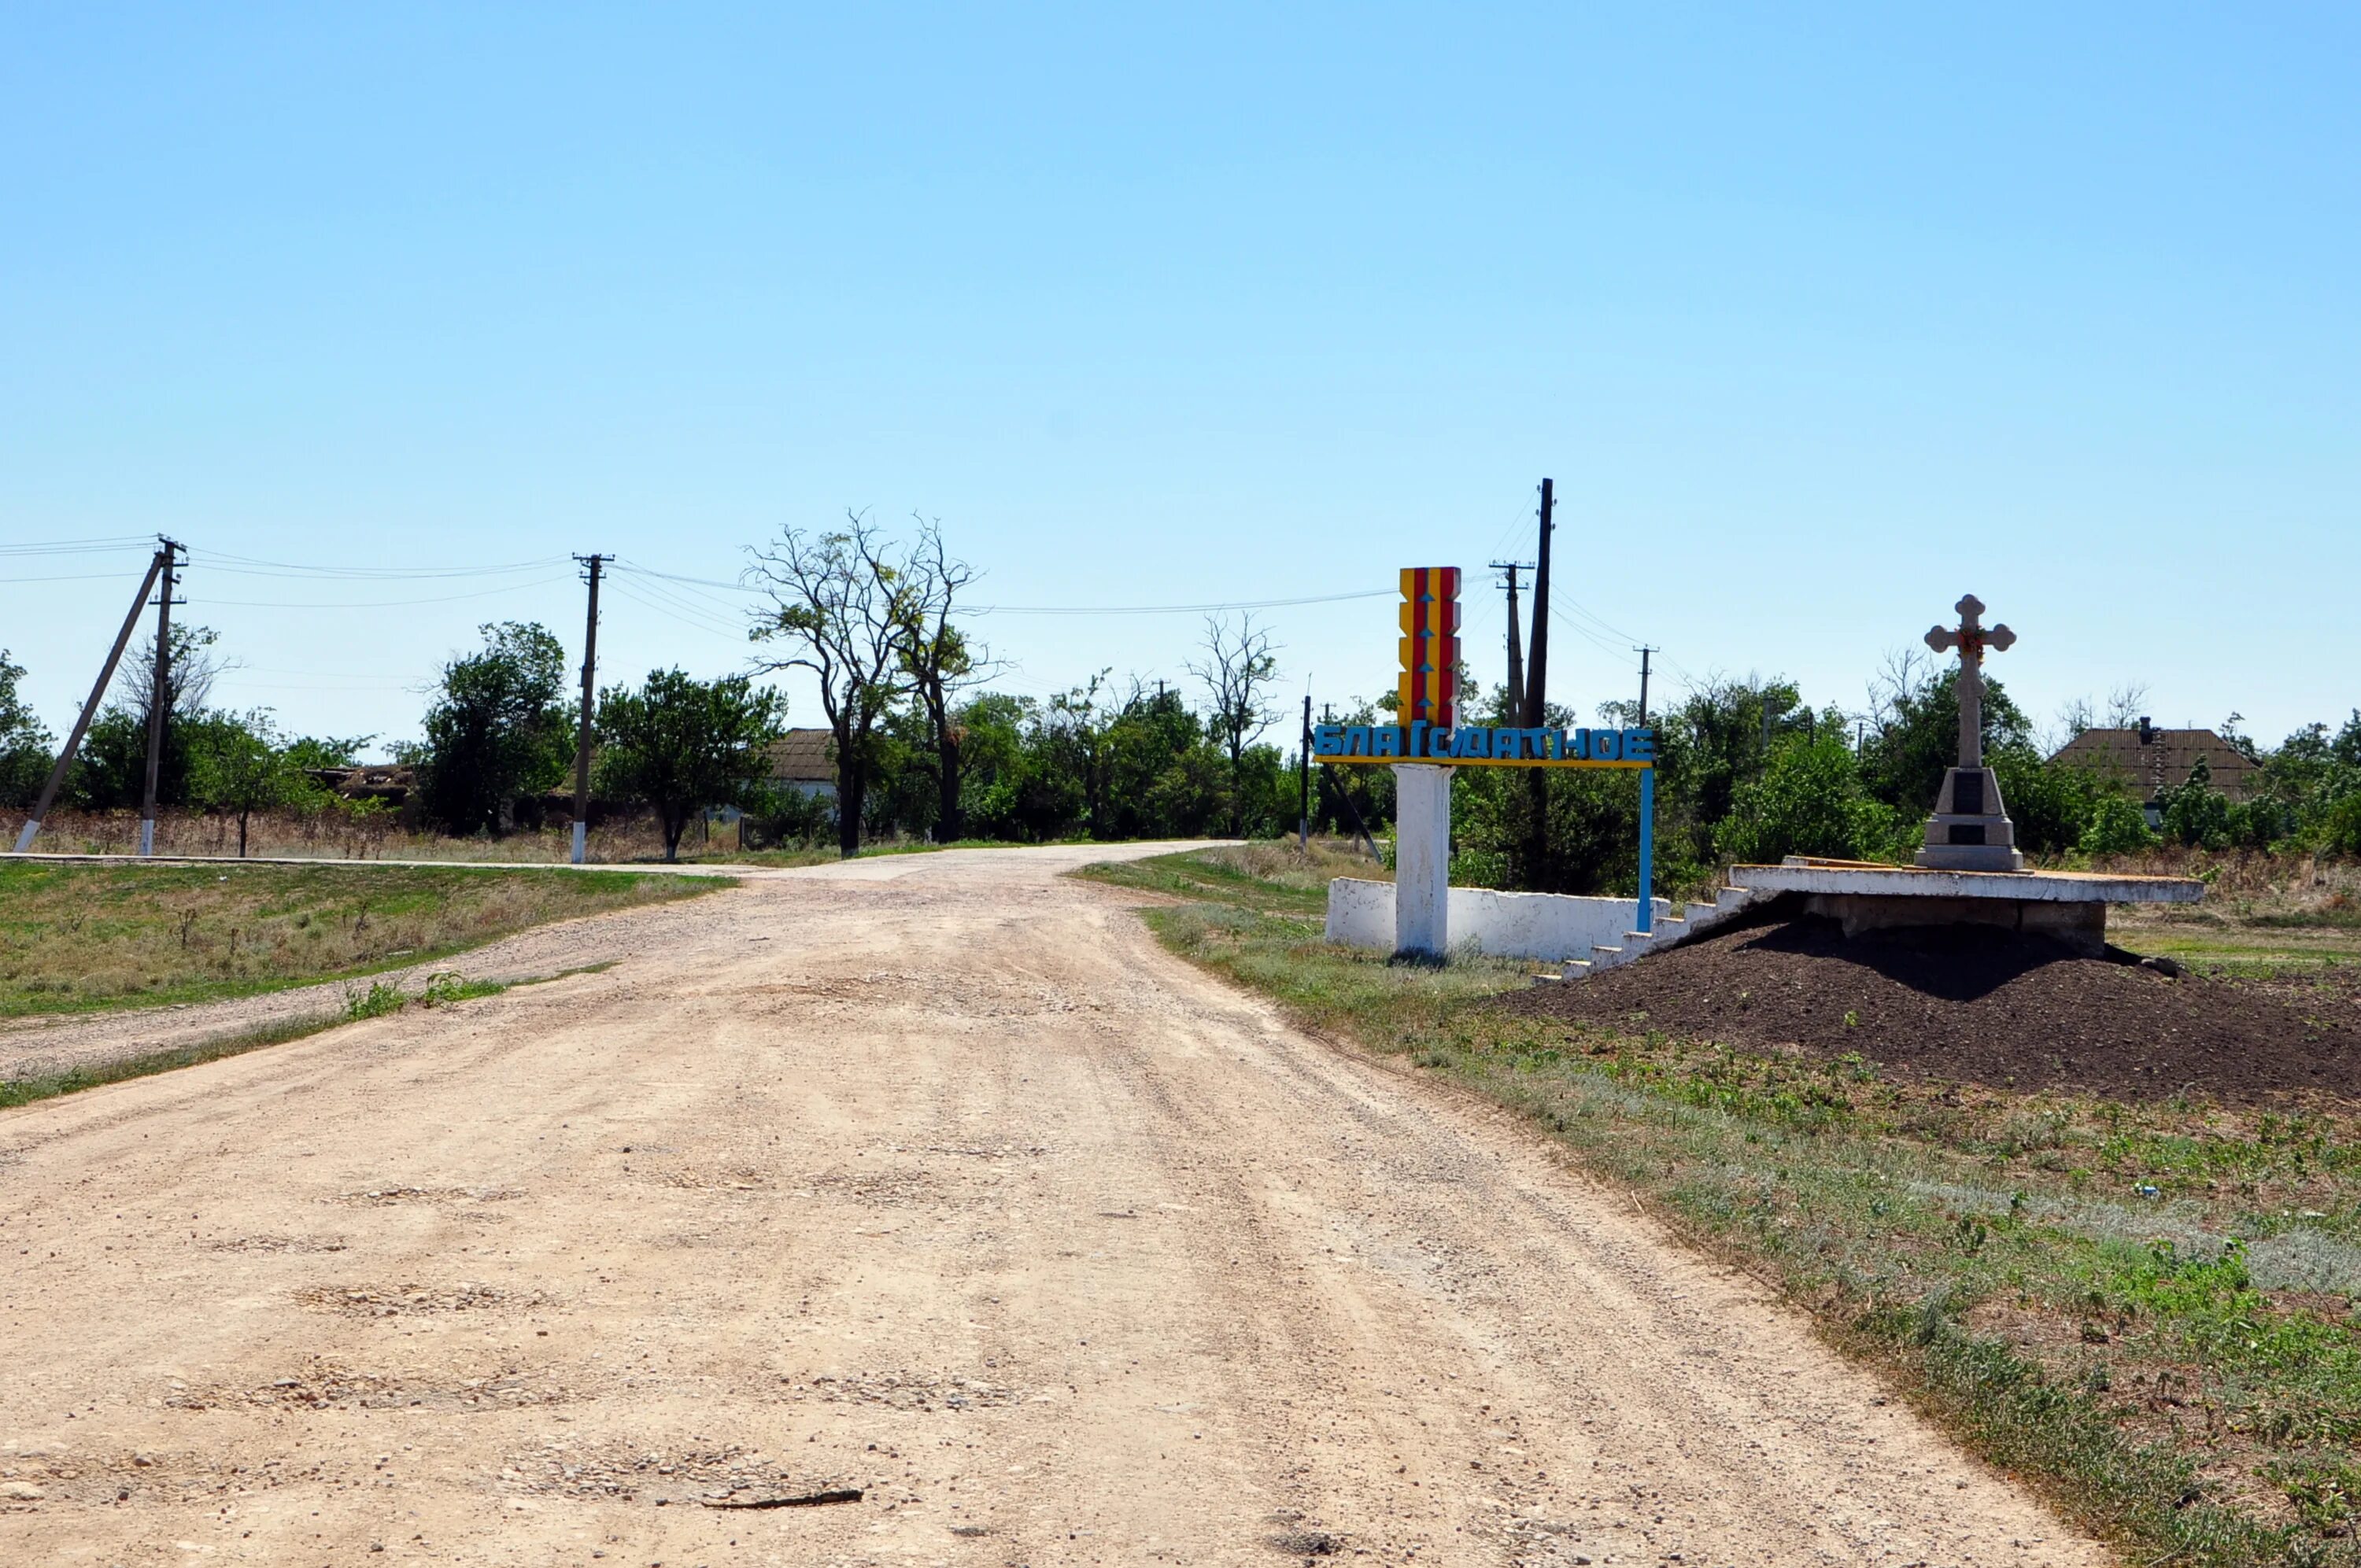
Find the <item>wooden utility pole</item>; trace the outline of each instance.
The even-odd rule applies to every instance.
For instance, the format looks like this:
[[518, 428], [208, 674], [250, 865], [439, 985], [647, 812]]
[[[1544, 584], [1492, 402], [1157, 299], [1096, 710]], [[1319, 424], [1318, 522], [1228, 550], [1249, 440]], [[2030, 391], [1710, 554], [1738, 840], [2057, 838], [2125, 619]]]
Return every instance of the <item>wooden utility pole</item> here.
[[1538, 543], [1533, 590], [1530, 658], [1526, 664], [1522, 718], [1524, 728], [1539, 727], [1545, 721], [1546, 672], [1552, 543], [1554, 526], [1554, 482], [1546, 477], [1541, 481]]
[[604, 565], [613, 557], [594, 554], [575, 558], [587, 568], [588, 599], [585, 652], [581, 671], [581, 695], [575, 784], [575, 804], [571, 853], [572, 864], [586, 864], [588, 817], [594, 704], [598, 591]]
[[1309, 821], [1309, 763], [1312, 746], [1312, 699], [1308, 692], [1303, 699], [1302, 724], [1299, 755], [1300, 847], [1308, 852]]
[[176, 570], [181, 547], [168, 538], [159, 538], [160, 589], [157, 601], [158, 617], [143, 795], [139, 855], [146, 858], [153, 854], [161, 756], [170, 705], [170, 617], [177, 578]]
[[[1534, 569], [1531, 650], [1526, 667], [1522, 722], [1525, 728], [1538, 728], [1545, 723], [1547, 649], [1554, 510], [1554, 481], [1546, 477], [1541, 481], [1537, 555]], [[1527, 769], [1529, 817], [1524, 851], [1525, 881], [1530, 891], [1543, 891], [1543, 868], [1547, 854], [1547, 798], [1548, 769]]]
[[1651, 654], [1655, 651], [1653, 647], [1644, 645], [1634, 650], [1642, 656], [1640, 694], [1637, 723], [1640, 727], [1646, 728], [1648, 721], [1648, 706]]
[[1506, 573], [1507, 615], [1507, 687], [1506, 710], [1509, 717], [1521, 722], [1524, 707], [1523, 652], [1521, 629], [1520, 624], [1518, 572], [1532, 569], [1528, 564], [1510, 562], [1492, 562], [1490, 566]]
[[139, 614], [165, 565], [166, 554], [161, 549], [154, 555], [86, 703], [82, 707], [32, 812], [23, 827], [14, 848], [18, 854], [28, 852], [70, 771], [79, 747], [97, 712], [136, 628]]

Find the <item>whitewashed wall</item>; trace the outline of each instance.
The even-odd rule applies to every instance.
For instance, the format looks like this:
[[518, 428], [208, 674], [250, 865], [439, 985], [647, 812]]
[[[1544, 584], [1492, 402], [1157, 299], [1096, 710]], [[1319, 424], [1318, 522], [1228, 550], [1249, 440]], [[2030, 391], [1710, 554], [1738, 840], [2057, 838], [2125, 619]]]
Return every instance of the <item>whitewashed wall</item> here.
[[[1554, 961], [1586, 959], [1594, 946], [1625, 947], [1638, 913], [1635, 900], [1542, 894], [1455, 887], [1448, 892], [1448, 940], [1452, 951], [1472, 949], [1488, 956]], [[1330, 943], [1392, 950], [1395, 946], [1393, 886], [1389, 883], [1337, 878], [1329, 886], [1325, 935]], [[1672, 905], [1662, 898], [1654, 901], [1654, 918], [1660, 923], [1671, 915]]]

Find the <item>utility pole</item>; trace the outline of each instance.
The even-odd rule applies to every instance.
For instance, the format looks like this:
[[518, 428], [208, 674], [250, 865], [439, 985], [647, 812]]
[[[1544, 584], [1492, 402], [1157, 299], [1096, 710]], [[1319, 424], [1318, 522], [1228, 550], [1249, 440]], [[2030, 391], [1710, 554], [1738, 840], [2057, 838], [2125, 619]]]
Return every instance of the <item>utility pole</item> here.
[[1312, 699], [1308, 691], [1303, 698], [1302, 725], [1299, 754], [1300, 848], [1308, 853], [1309, 820], [1309, 762], [1312, 745]]
[[170, 614], [177, 580], [176, 570], [182, 547], [170, 539], [159, 536], [160, 589], [157, 601], [158, 618], [143, 795], [139, 853], [143, 859], [153, 855], [160, 765], [170, 698]]
[[[1526, 669], [1522, 722], [1525, 728], [1537, 728], [1545, 723], [1547, 646], [1554, 483], [1547, 476], [1541, 481], [1537, 555], [1534, 570], [1531, 649]], [[1547, 854], [1547, 769], [1528, 769], [1529, 820], [1525, 850], [1525, 880], [1530, 890], [1542, 891], [1543, 869]]]
[[165, 566], [167, 556], [161, 549], [154, 555], [89, 696], [78, 717], [32, 812], [21, 830], [15, 846], [16, 854], [28, 852], [60, 790], [126, 651], [148, 595]]
[[1641, 728], [1646, 728], [1648, 721], [1648, 701], [1651, 655], [1656, 649], [1644, 645], [1634, 650], [1642, 656], [1641, 678], [1638, 717], [1638, 723]]
[[571, 853], [572, 864], [586, 864], [596, 656], [598, 590], [604, 565], [614, 557], [598, 554], [574, 557], [587, 568], [588, 601], [585, 652], [581, 671], [582, 681], [576, 774], [575, 804]]
[[1508, 676], [1507, 681], [1507, 711], [1510, 717], [1521, 719], [1524, 706], [1522, 635], [1520, 623], [1518, 572], [1532, 569], [1530, 564], [1509, 562], [1491, 562], [1490, 566], [1506, 573]]

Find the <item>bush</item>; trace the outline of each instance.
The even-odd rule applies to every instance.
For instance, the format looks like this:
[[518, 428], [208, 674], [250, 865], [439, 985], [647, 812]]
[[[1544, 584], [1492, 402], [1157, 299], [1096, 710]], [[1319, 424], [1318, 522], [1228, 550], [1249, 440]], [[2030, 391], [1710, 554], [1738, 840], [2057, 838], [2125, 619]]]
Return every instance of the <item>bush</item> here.
[[2110, 795], [2097, 801], [2076, 845], [2082, 853], [2094, 856], [2125, 854], [2151, 848], [2159, 842], [2158, 836], [2148, 828], [2143, 809], [2137, 802], [2122, 795]]
[[787, 786], [769, 788], [747, 805], [741, 827], [741, 842], [746, 849], [771, 848], [791, 843], [815, 844], [834, 836], [835, 816], [832, 797]]
[[1792, 738], [1774, 751], [1769, 766], [1760, 777], [1740, 785], [1733, 798], [1731, 811], [1716, 833], [1716, 850], [1726, 861], [1773, 864], [1788, 854], [1869, 860], [1891, 855], [1904, 826], [1895, 811], [1865, 793], [1855, 754], [1840, 739], [1822, 739]]
[[2361, 858], [2361, 792], [2346, 795], [2328, 809], [2323, 821], [2322, 839], [2323, 847], [2331, 852]]
[[2185, 847], [2220, 850], [2228, 848], [2235, 841], [2233, 805], [2225, 795], [2212, 786], [2210, 763], [2201, 755], [2184, 784], [2159, 793], [2163, 836], [2169, 841]]

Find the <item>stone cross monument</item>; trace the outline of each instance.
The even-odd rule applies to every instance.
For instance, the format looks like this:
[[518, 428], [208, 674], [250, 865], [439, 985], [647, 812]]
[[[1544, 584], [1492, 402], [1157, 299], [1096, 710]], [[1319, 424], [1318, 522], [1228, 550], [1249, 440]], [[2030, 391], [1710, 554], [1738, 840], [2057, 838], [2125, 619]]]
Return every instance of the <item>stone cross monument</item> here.
[[1937, 625], [1924, 639], [1938, 654], [1956, 650], [1962, 663], [1957, 687], [1960, 707], [1958, 765], [1948, 770], [1934, 813], [1926, 826], [1924, 845], [1915, 856], [1918, 866], [1940, 870], [2007, 872], [2023, 869], [2023, 856], [2014, 847], [2014, 826], [2006, 816], [1995, 774], [1983, 765], [1981, 739], [1982, 665], [1984, 650], [2006, 651], [2016, 638], [2005, 624], [1984, 629], [1979, 619], [1986, 607], [1971, 593], [1956, 604], [1961, 624], [1955, 630]]

